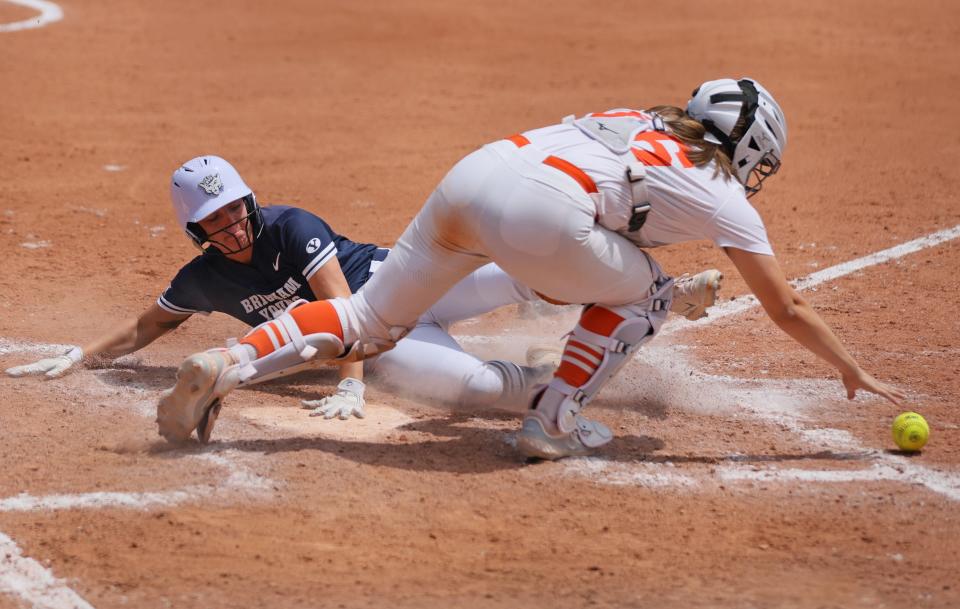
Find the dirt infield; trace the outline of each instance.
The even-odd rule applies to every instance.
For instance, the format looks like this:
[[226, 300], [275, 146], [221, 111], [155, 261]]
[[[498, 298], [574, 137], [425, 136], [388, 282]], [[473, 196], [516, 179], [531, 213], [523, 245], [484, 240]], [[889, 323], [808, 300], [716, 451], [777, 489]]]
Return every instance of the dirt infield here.
[[[960, 323], [957, 318], [960, 230], [940, 242], [819, 283], [806, 294], [868, 371], [907, 390], [934, 430], [928, 448], [913, 457], [894, 452], [888, 429], [897, 409], [871, 397], [848, 403], [832, 370], [792, 343], [744, 299], [723, 304], [735, 313], [696, 325], [674, 320], [589, 409], [618, 435], [596, 458], [525, 465], [510, 446], [518, 421], [499, 413], [444, 412], [372, 389], [367, 420], [343, 422], [307, 418], [298, 400], [330, 391], [334, 376], [321, 372], [238, 392], [227, 403], [210, 446], [172, 450], [156, 436], [153, 405], [183, 356], [244, 331], [237, 321], [216, 317], [192, 319], [170, 337], [121, 362], [82, 369], [56, 381], [0, 378], [0, 607], [344, 607], [879, 608], [960, 606]], [[751, 75], [773, 90], [787, 113], [791, 138], [783, 169], [755, 201], [787, 274], [795, 280], [960, 225], [960, 175], [951, 165], [960, 152], [956, 75], [960, 69], [960, 7], [947, 1], [605, 3], [407, 0], [390, 2], [72, 1], [60, 3], [64, 19], [36, 29], [0, 32], [0, 314], [0, 367], [25, 362], [62, 344], [86, 341], [150, 304], [194, 251], [176, 225], [168, 203], [168, 174], [183, 160], [205, 152], [230, 158], [264, 202], [305, 206], [354, 239], [390, 245], [455, 160], [484, 142], [555, 121], [568, 113], [685, 102], [692, 88], [707, 77]], [[568, 314], [533, 321], [506, 309], [453, 330], [479, 353], [518, 356], [530, 340], [558, 339], [572, 322]], [[746, 288], [720, 250], [704, 242], [654, 252], [671, 274], [715, 265], [727, 274], [724, 297], [744, 296]], [[0, 0], [0, 24], [30, 19], [39, 9]]]

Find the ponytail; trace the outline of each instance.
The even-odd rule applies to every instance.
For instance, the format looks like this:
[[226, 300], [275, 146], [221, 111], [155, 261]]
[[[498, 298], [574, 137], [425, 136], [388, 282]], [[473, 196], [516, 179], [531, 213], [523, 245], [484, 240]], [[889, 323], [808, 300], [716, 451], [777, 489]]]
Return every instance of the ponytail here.
[[[726, 180], [735, 175], [731, 159], [720, 145], [709, 142], [704, 139], [707, 130], [700, 122], [692, 118], [683, 110], [674, 106], [663, 105], [653, 107], [647, 110], [660, 116], [671, 131], [673, 136], [687, 147], [686, 156], [695, 166], [704, 166], [715, 160], [716, 164], [716, 175], [723, 175]], [[733, 131], [742, 130], [739, 124]]]

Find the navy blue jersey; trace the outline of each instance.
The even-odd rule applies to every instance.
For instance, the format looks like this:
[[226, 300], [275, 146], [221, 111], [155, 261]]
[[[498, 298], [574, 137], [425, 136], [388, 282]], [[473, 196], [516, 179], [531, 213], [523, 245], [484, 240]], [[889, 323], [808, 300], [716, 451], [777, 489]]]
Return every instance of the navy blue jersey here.
[[292, 302], [298, 299], [316, 300], [307, 281], [333, 257], [337, 258], [352, 292], [359, 290], [369, 278], [373, 258], [381, 258], [376, 245], [355, 243], [334, 232], [328, 224], [308, 211], [288, 206], [262, 207], [263, 231], [254, 241], [252, 259], [249, 264], [235, 262], [218, 253], [206, 253], [195, 258], [181, 269], [157, 301], [161, 308], [175, 314], [222, 312], [254, 326], [277, 317]]

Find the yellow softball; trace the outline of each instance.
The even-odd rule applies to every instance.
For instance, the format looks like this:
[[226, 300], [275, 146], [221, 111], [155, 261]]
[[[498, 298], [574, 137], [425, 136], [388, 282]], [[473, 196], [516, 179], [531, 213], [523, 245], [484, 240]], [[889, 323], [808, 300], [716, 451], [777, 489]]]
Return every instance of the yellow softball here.
[[929, 427], [926, 421], [920, 414], [913, 412], [904, 412], [895, 418], [892, 427], [892, 433], [894, 441], [901, 450], [908, 451], [918, 451], [927, 443], [929, 435]]

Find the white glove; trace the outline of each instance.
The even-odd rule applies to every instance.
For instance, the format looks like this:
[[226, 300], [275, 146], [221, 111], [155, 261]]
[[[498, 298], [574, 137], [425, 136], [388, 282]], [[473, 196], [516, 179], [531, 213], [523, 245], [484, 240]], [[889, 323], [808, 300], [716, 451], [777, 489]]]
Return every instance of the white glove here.
[[6, 370], [6, 374], [13, 377], [19, 377], [28, 375], [44, 373], [46, 377], [51, 378], [58, 377], [83, 358], [83, 353], [81, 347], [73, 347], [64, 354], [56, 357], [43, 359], [31, 364], [22, 365], [13, 367]]
[[317, 400], [302, 400], [303, 408], [314, 409], [310, 416], [322, 416], [326, 419], [330, 419], [336, 416], [344, 420], [349, 419], [351, 415], [361, 418], [365, 417], [364, 407], [365, 403], [363, 395], [364, 395], [365, 386], [363, 382], [352, 378], [345, 378], [339, 382], [336, 394]]

